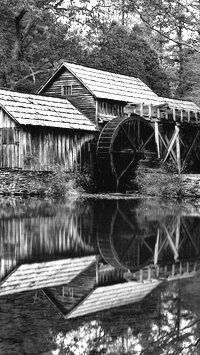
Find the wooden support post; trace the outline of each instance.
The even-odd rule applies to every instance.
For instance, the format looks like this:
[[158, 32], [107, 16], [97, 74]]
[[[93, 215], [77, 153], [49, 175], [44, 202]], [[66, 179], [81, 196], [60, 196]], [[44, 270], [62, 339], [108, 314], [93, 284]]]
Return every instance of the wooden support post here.
[[156, 265], [156, 276], [158, 280], [159, 278], [160, 273], [160, 269], [159, 265]]
[[186, 265], [186, 272], [189, 273], [189, 262], [187, 262]]
[[138, 133], [137, 131], [137, 136], [138, 148], [140, 145], [140, 118], [138, 118], [137, 121], [137, 127]]
[[176, 240], [175, 245], [177, 252], [179, 248], [180, 234], [180, 216], [177, 216], [176, 231]]
[[177, 109], [173, 108], [173, 120], [176, 121], [176, 110]]
[[152, 107], [151, 103], [148, 107], [149, 111], [149, 120], [152, 116]]
[[160, 149], [159, 136], [159, 132], [158, 121], [155, 121], [154, 125], [155, 135], [155, 140], [157, 148], [157, 153], [159, 160], [160, 158]]
[[63, 299], [65, 295], [65, 289], [63, 285], [62, 287], [62, 295]]
[[143, 282], [143, 269], [140, 269], [140, 282]]
[[172, 267], [172, 277], [176, 276], [175, 275], [175, 264], [173, 264]]
[[160, 108], [157, 108], [157, 120], [160, 120]]
[[140, 116], [143, 117], [144, 115], [143, 103], [141, 103], [140, 106]]
[[188, 111], [188, 122], [190, 122], [190, 111]]
[[167, 277], [167, 273], [168, 269], [167, 271], [167, 265], [165, 265], [164, 271], [164, 275], [166, 279]]
[[182, 274], [182, 262], [180, 262], [179, 268], [179, 272], [181, 276]]
[[195, 261], [194, 266], [194, 270], [196, 273], [197, 269], [197, 263]]
[[159, 243], [160, 234], [160, 230], [158, 229], [157, 233], [157, 237], [155, 246], [154, 251], [154, 265], [157, 265], [158, 261], [158, 257]]
[[171, 139], [170, 143], [169, 144], [169, 148], [168, 146], [167, 152], [164, 159], [163, 158], [163, 163], [164, 163], [171, 152], [171, 151], [176, 140], [176, 138], [179, 133], [180, 132], [176, 130], [176, 125], [175, 127], [175, 133], [174, 133], [172, 138]]
[[192, 144], [189, 149], [185, 158], [182, 164], [183, 169], [185, 165], [189, 156], [191, 153], [195, 145], [196, 144], [199, 137], [200, 131], [198, 131], [195, 138], [192, 143]]
[[181, 161], [180, 146], [180, 137], [179, 139], [180, 130], [178, 125], [175, 126], [176, 138], [176, 150], [177, 162], [177, 166], [179, 174], [180, 174], [181, 170]]
[[99, 258], [97, 255], [96, 260], [96, 285], [100, 284], [99, 283]]
[[151, 277], [152, 271], [150, 265], [148, 268], [148, 281], [151, 281]]
[[172, 250], [174, 254], [174, 260], [177, 260], [179, 255], [178, 252], [178, 251], [172, 239], [172, 236], [174, 235], [170, 235], [167, 229], [163, 223], [163, 227], [165, 231], [166, 235]]
[[181, 122], [183, 122], [183, 110], [180, 111], [181, 118]]
[[96, 100], [96, 107], [95, 118], [95, 122], [97, 126], [98, 127], [99, 127], [98, 116], [98, 112], [99, 114], [98, 110], [99, 110], [98, 100]]

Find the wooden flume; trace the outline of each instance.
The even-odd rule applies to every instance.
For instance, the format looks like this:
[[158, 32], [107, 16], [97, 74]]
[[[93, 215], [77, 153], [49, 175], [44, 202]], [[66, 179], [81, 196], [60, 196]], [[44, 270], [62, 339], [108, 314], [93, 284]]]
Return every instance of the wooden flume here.
[[[200, 135], [200, 113], [194, 105], [183, 101], [163, 99], [165, 101], [152, 101], [152, 104], [129, 104], [125, 110], [125, 116], [116, 118], [106, 124], [100, 135], [97, 146], [98, 161], [101, 170], [106, 179], [110, 177], [114, 179], [116, 184], [116, 189], [118, 192], [120, 184], [127, 175], [131, 175], [140, 159], [145, 157], [146, 154], [153, 153], [162, 164], [170, 161], [174, 166], [179, 174], [183, 172], [187, 168], [189, 172], [200, 172], [200, 156], [199, 147], [200, 143], [199, 139]], [[104, 167], [106, 172], [104, 173]]]

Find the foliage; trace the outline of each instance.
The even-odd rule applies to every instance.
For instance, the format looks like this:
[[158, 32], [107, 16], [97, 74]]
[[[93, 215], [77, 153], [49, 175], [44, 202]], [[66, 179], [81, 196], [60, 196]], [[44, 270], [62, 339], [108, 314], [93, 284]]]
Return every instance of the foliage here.
[[96, 68], [115, 72], [116, 73], [138, 77], [153, 89], [157, 94], [165, 96], [169, 95], [169, 88], [167, 76], [164, 70], [160, 66], [157, 54], [155, 51], [143, 37], [142, 31], [139, 26], [134, 26], [131, 30], [127, 29], [113, 21], [110, 25], [105, 24], [101, 26], [101, 30], [99, 32], [99, 36], [94, 43], [95, 46], [91, 53], [87, 54], [84, 64], [92, 66]]
[[151, 173], [146, 172], [144, 174], [142, 171], [138, 171], [136, 177], [136, 182], [139, 192], [145, 195], [161, 197], [170, 197], [174, 198], [181, 197], [182, 193], [182, 184], [180, 175], [177, 174], [172, 172], [168, 172], [164, 169], [159, 172], [154, 172], [156, 173], [150, 172]]
[[72, 61], [75, 48], [78, 56], [79, 52], [78, 36], [71, 38], [70, 32], [68, 34], [69, 27], [66, 23], [60, 22], [57, 18], [56, 7], [52, 7], [55, 1], [44, 0], [42, 1], [34, 0], [28, 1], [22, 0], [18, 1], [14, 1], [0, 0], [1, 10], [0, 39], [0, 86], [23, 91], [33, 91], [49, 74], [57, 64], [61, 58], [66, 57], [69, 53]]
[[51, 73], [62, 59], [86, 65], [127, 75], [132, 75], [140, 78], [152, 88], [158, 95], [190, 99], [199, 102], [199, 4], [197, 0], [166, 0], [162, 1], [154, 0], [138, 0], [134, 1], [128, 0], [97, 0], [93, 2], [89, 0], [74, 1], [68, 0], [29, 0], [0, 0], [1, 10], [0, 37], [0, 86], [20, 91], [35, 91]]
[[82, 194], [87, 191], [88, 192], [93, 191], [95, 187], [95, 184], [93, 179], [91, 175], [87, 169], [80, 171], [82, 170], [76, 171], [66, 172], [64, 168], [58, 164], [56, 166], [56, 164], [52, 166], [52, 177], [50, 181], [49, 186], [47, 193], [48, 195], [61, 197], [72, 196], [78, 196]]

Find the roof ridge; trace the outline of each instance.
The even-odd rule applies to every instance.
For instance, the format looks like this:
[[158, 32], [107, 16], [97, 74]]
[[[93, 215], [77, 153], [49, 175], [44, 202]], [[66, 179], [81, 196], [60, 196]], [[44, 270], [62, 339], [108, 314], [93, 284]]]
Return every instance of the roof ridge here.
[[70, 65], [71, 67], [71, 65], [84, 68], [89, 69], [96, 71], [98, 71], [104, 73], [108, 73], [115, 76], [119, 76], [121, 77], [137, 79], [137, 80], [142, 81], [138, 76], [135, 76], [123, 74], [118, 73], [109, 71], [110, 70], [99, 69], [92, 67], [88, 67], [90, 66], [75, 63], [71, 63], [66, 61], [64, 61], [61, 63], [68, 66]]

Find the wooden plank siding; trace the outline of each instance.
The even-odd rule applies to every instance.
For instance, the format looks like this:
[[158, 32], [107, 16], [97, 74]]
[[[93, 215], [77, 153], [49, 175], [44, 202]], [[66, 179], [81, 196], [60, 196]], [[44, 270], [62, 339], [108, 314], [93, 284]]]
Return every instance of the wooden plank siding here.
[[[90, 92], [72, 73], [65, 68], [49, 85], [42, 94], [46, 96], [61, 98], [66, 98], [80, 111], [86, 116], [95, 124], [96, 105], [94, 96]], [[72, 90], [70, 95], [64, 94], [63, 89], [66, 86], [71, 86]]]
[[[0, 130], [0, 168], [19, 168], [33, 170], [51, 170], [53, 165], [56, 164], [62, 165], [68, 171], [80, 170], [84, 166], [90, 166], [92, 163], [91, 153], [88, 145], [95, 140], [95, 134], [91, 132], [79, 132], [72, 130], [62, 129], [53, 129], [46, 127], [21, 126], [20, 132], [14, 121], [10, 119], [8, 115], [3, 114], [4, 119], [3, 126]], [[11, 128], [14, 136], [14, 141], [10, 143], [8, 135]], [[5, 140], [5, 132], [7, 135], [7, 140]]]
[[11, 119], [7, 113], [4, 110], [0, 109], [0, 168], [4, 167], [7, 168], [14, 168], [19, 167], [20, 156], [19, 151], [19, 138], [20, 130], [19, 126], [15, 121]]
[[34, 170], [51, 170], [53, 164], [61, 164], [68, 171], [75, 171], [84, 166], [89, 164], [91, 169], [93, 164], [89, 144], [98, 136], [98, 131], [93, 123], [79, 111], [67, 100], [36, 95], [18, 93], [13, 91], [0, 90], [0, 168], [18, 168]]
[[124, 107], [126, 106], [126, 102], [124, 102], [112, 100], [98, 99], [98, 117], [100, 121], [103, 120], [103, 121], [110, 120], [114, 117], [118, 116], [122, 116], [124, 111]]
[[84, 217], [78, 219], [78, 211], [70, 210], [66, 208], [55, 216], [48, 216], [20, 217], [16, 215], [14, 218], [0, 218], [0, 281], [12, 271], [16, 266], [25, 262], [28, 263], [33, 262], [37, 257], [37, 261], [46, 260], [51, 260], [55, 258], [62, 258], [69, 255], [74, 256], [80, 255], [83, 256], [94, 254], [96, 249], [94, 244], [84, 230]]

